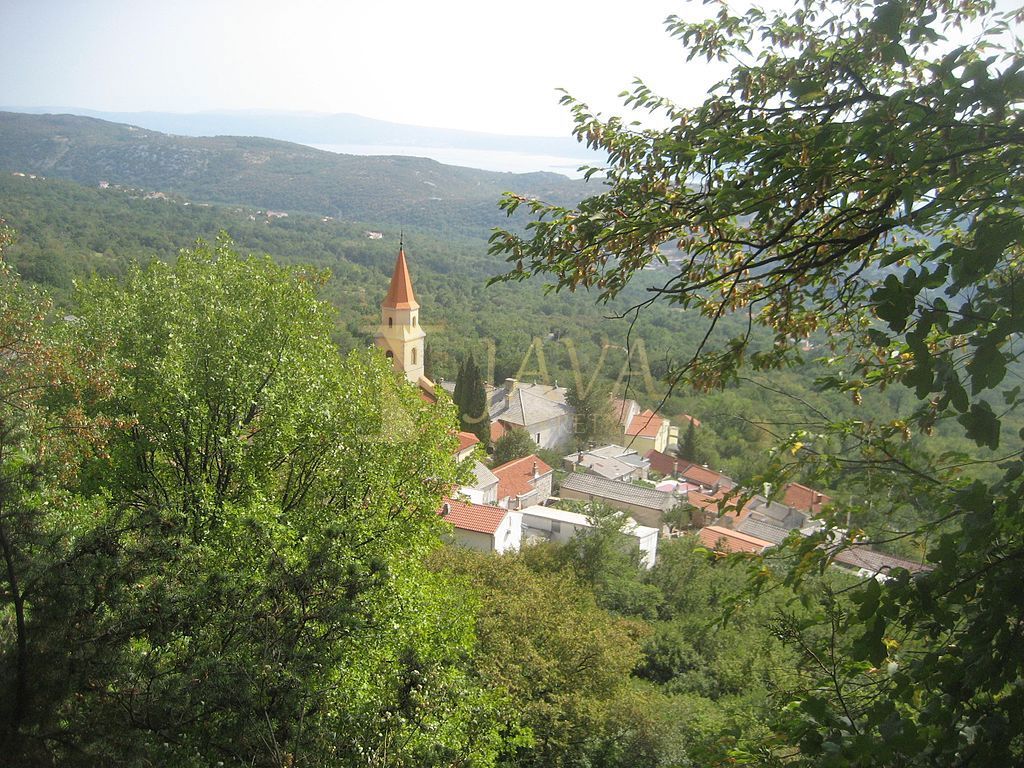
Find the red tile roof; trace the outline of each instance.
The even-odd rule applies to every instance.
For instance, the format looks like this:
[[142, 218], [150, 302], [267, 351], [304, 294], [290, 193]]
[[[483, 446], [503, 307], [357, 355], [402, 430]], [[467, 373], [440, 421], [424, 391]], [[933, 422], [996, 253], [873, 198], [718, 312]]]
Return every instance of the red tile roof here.
[[386, 308], [399, 309], [415, 309], [419, 307], [414, 296], [404, 249], [400, 249], [395, 265], [388, 292], [381, 306]]
[[788, 483], [784, 489], [782, 503], [786, 505], [813, 515], [818, 515], [824, 507], [832, 503], [831, 498], [809, 487], [796, 483]]
[[637, 436], [655, 438], [658, 434], [662, 427], [664, 419], [648, 409], [635, 416], [625, 430], [626, 436]]
[[490, 431], [491, 442], [495, 442], [507, 432], [508, 428], [499, 420], [495, 420], [491, 422]]
[[698, 535], [702, 544], [709, 548], [721, 553], [744, 552], [757, 554], [772, 546], [771, 542], [718, 526], [707, 526], [699, 530]]
[[[456, 528], [493, 535], [507, 514], [507, 510], [492, 506], [476, 504], [445, 498], [439, 513]], [[445, 515], [445, 504], [449, 511]]]
[[679, 469], [687, 466], [689, 462], [681, 460], [674, 456], [657, 451], [652, 449], [645, 454], [645, 458], [649, 459], [651, 469], [664, 475], [675, 475]]
[[720, 514], [737, 514], [737, 504], [735, 500], [728, 500], [723, 505], [723, 501], [732, 495], [725, 489], [721, 489], [713, 494], [708, 494], [697, 491], [688, 491], [685, 497], [685, 502], [692, 506], [711, 512], [716, 516]]
[[490, 470], [499, 479], [498, 492], [498, 500], [526, 494], [533, 490], [534, 468], [539, 477], [551, 472], [553, 469], [535, 455], [531, 455], [513, 460]]
[[718, 484], [732, 488], [735, 485], [731, 479], [723, 474], [695, 464], [690, 464], [680, 469], [680, 475], [685, 478], [701, 484], [707, 487], [713, 487]]
[[475, 434], [463, 431], [457, 432], [459, 443], [457, 453], [460, 453], [480, 442], [479, 438]]

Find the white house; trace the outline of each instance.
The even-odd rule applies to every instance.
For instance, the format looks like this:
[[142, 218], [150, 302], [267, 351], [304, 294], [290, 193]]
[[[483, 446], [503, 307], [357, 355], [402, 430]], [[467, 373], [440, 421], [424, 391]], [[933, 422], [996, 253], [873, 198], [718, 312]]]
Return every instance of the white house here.
[[522, 526], [522, 518], [519, 512], [496, 507], [446, 498], [442, 504], [439, 514], [454, 527], [452, 539], [456, 545], [479, 551], [500, 553], [519, 550], [521, 544]]
[[[521, 509], [523, 535], [528, 541], [531, 537], [558, 542], [566, 542], [581, 532], [585, 532], [594, 528], [589, 518], [584, 514], [537, 505]], [[640, 550], [642, 564], [649, 569], [654, 566], [657, 553], [658, 529], [637, 524], [632, 518], [624, 516], [623, 535], [627, 541], [632, 540], [634, 545]]]
[[555, 449], [569, 441], [573, 437], [575, 410], [566, 403], [567, 388], [538, 384], [525, 384], [510, 378], [500, 387], [488, 389], [488, 398], [492, 440], [496, 440], [503, 433], [512, 429], [521, 429], [527, 432], [539, 448]]

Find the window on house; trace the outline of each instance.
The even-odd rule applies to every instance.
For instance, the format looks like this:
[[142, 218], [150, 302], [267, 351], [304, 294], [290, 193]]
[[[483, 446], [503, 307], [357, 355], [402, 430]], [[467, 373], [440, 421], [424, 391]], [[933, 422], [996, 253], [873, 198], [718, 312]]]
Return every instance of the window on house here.
[[412, 363], [415, 365], [417, 362], [417, 352], [416, 348], [412, 348], [411, 353]]
[[389, 317], [388, 320], [388, 325], [389, 327], [393, 327], [393, 318]]
[[394, 355], [392, 351], [390, 350], [389, 349], [386, 353], [386, 358], [389, 359], [393, 359]]
[[535, 442], [539, 445], [541, 441], [541, 433], [537, 433], [536, 436]]

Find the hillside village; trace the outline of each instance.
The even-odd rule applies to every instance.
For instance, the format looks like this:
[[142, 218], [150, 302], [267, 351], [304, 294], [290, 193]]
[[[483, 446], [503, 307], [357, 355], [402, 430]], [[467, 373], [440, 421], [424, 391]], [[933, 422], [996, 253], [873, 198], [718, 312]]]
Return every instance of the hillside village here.
[[[529, 544], [542, 541], [565, 542], [598, 526], [598, 511], [608, 511], [618, 517], [623, 546], [636, 553], [639, 562], [648, 569], [656, 565], [658, 540], [693, 534], [705, 548], [722, 555], [737, 553], [761, 554], [792, 539], [821, 532], [825, 526], [821, 517], [832, 499], [818, 490], [791, 481], [776, 493], [766, 486], [759, 494], [739, 486], [733, 479], [713, 469], [678, 458], [679, 429], [666, 418], [632, 400], [614, 399], [612, 405], [622, 444], [597, 445], [565, 455], [560, 466], [552, 467], [534, 452], [488, 468], [484, 461], [495, 442], [516, 429], [525, 433], [538, 449], [549, 452], [571, 444], [576, 416], [565, 387], [507, 378], [500, 386], [486, 386], [491, 445], [485, 445], [472, 433], [459, 430], [456, 460], [471, 465], [472, 481], [453, 490], [444, 500], [439, 513], [452, 527], [451, 543], [470, 549], [497, 553], [516, 552]], [[436, 403], [442, 392], [452, 395], [455, 384], [433, 382], [424, 373], [425, 338], [404, 245], [400, 245], [389, 288], [381, 304], [381, 323], [374, 338], [397, 374], [403, 375], [426, 402]], [[841, 539], [830, 544], [833, 565], [864, 576], [884, 580], [892, 569], [903, 568], [913, 574], [925, 570], [926, 566]]]

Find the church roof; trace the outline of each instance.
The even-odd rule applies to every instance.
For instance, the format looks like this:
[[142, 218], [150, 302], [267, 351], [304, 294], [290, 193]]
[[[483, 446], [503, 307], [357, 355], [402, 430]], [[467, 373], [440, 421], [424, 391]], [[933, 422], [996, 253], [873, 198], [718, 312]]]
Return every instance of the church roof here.
[[415, 309], [419, 307], [414, 296], [404, 249], [400, 247], [388, 292], [381, 306], [385, 308], [400, 309]]

